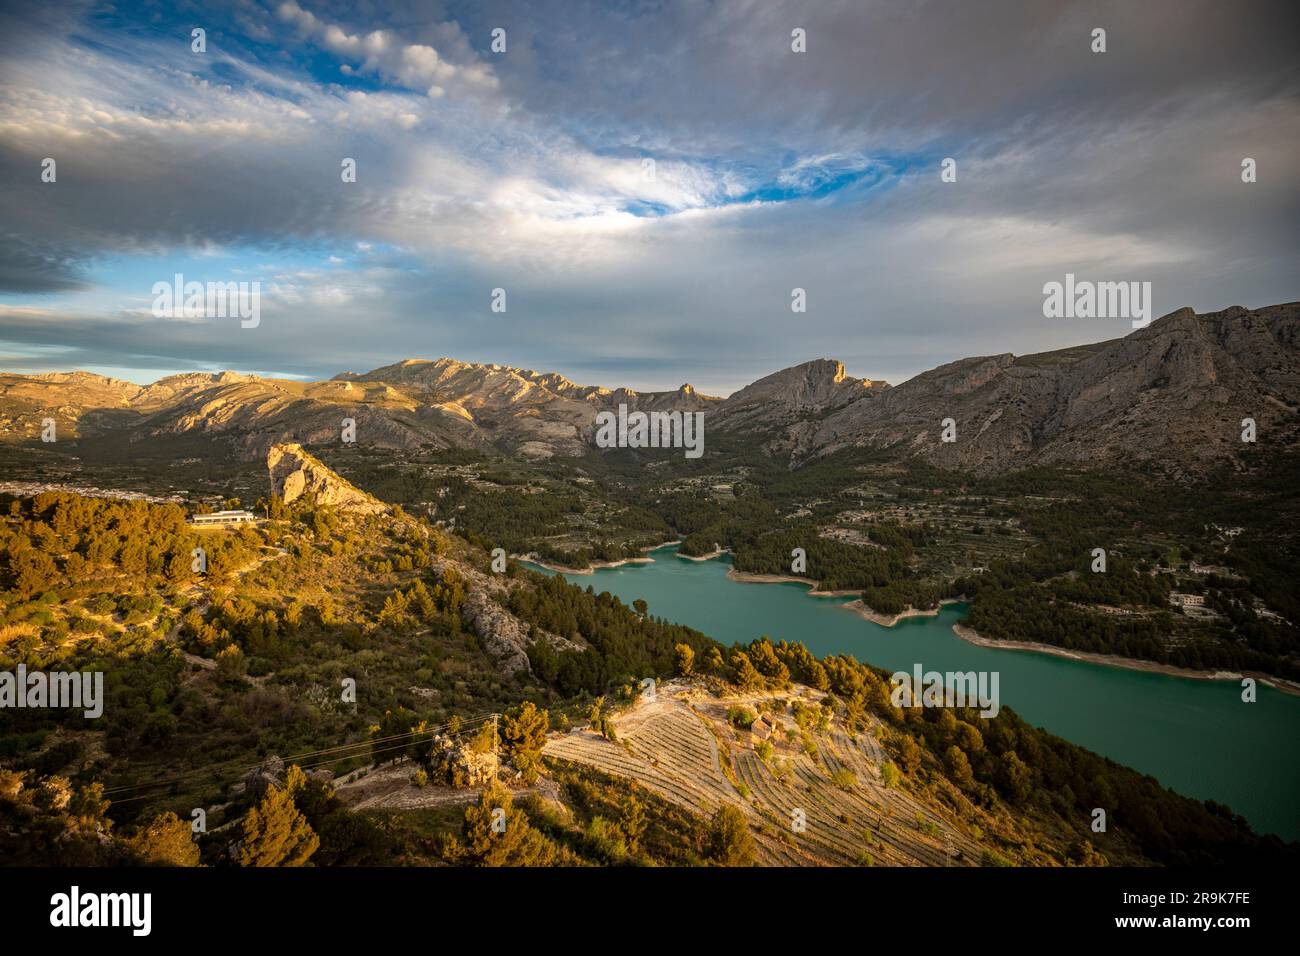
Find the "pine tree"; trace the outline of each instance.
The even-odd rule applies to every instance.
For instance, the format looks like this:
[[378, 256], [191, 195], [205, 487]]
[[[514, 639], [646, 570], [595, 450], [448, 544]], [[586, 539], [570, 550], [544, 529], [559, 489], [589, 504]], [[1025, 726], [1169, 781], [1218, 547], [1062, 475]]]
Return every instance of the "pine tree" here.
[[619, 828], [625, 836], [629, 852], [636, 853], [639, 849], [641, 839], [647, 827], [647, 823], [644, 804], [631, 795], [623, 805], [619, 822]]
[[198, 866], [200, 857], [199, 848], [192, 838], [191, 826], [172, 812], [166, 812], [155, 817], [148, 825], [126, 841], [138, 854], [150, 863], [156, 865], [187, 867]]
[[714, 814], [709, 826], [707, 852], [709, 859], [719, 866], [752, 866], [754, 862], [754, 842], [743, 814], [735, 805], [725, 804]]
[[518, 707], [508, 711], [504, 717], [501, 734], [504, 751], [523, 775], [524, 781], [530, 785], [536, 781], [539, 773], [541, 751], [546, 739], [546, 734], [549, 729], [549, 715], [547, 711], [538, 709], [531, 701], [525, 701]]
[[267, 791], [261, 802], [249, 812], [244, 821], [243, 838], [237, 853], [237, 862], [242, 866], [273, 867], [291, 867], [304, 866], [319, 846], [319, 839], [306, 820], [296, 807], [289, 789], [272, 786]]
[[495, 782], [483, 790], [479, 803], [466, 809], [462, 831], [463, 842], [454, 848], [453, 855], [456, 861], [472, 865], [491, 866], [547, 866], [555, 862], [556, 848], [540, 833], [533, 829], [525, 813], [515, 808], [509, 790]]
[[950, 779], [961, 788], [969, 788], [973, 783], [973, 775], [971, 766], [965, 753], [955, 745], [950, 745], [947, 750], [945, 756], [945, 761]]
[[690, 677], [694, 669], [694, 651], [688, 644], [677, 644], [674, 649], [675, 655], [675, 670], [678, 675], [684, 677]]

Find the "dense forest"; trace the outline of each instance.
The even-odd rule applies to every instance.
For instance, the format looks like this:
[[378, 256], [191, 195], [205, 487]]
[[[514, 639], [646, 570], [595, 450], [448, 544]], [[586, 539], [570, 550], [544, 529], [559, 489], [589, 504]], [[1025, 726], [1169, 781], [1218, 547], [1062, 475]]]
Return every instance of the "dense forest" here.
[[527, 652], [535, 674], [563, 695], [603, 693], [608, 687], [638, 682], [641, 678], [664, 676], [673, 673], [676, 645], [686, 644], [699, 654], [716, 643], [693, 629], [648, 616], [643, 601], [630, 608], [607, 592], [597, 593], [569, 584], [557, 576], [532, 575], [535, 587], [514, 589], [509, 600], [509, 610], [531, 625], [589, 645], [584, 651], [555, 651], [546, 641], [535, 641]]

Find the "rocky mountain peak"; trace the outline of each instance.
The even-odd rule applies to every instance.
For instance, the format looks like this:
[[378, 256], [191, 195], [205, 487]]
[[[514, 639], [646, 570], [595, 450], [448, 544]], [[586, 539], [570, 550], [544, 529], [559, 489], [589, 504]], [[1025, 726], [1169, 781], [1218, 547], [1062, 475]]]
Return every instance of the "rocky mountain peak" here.
[[273, 493], [289, 504], [305, 496], [313, 496], [316, 503], [339, 511], [363, 514], [387, 513], [389, 507], [349, 483], [296, 443], [282, 443], [271, 446], [267, 460]]
[[843, 363], [837, 360], [823, 358], [814, 360], [782, 370], [762, 378], [729, 397], [725, 404], [730, 408], [738, 408], [754, 404], [770, 404], [800, 409], [818, 409], [836, 406], [859, 396], [866, 380], [847, 377]]

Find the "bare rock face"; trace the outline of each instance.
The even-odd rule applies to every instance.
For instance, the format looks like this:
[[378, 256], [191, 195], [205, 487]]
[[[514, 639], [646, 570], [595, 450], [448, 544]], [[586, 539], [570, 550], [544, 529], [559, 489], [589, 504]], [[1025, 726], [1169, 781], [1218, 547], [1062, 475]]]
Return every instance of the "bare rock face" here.
[[496, 662], [503, 673], [508, 675], [518, 672], [532, 673], [526, 650], [528, 643], [528, 630], [526, 625], [499, 605], [483, 589], [476, 589], [469, 594], [462, 608], [462, 616], [474, 629], [481, 639], [484, 649]]
[[[533, 640], [543, 641], [557, 651], [583, 651], [584, 645], [539, 628], [530, 641], [530, 627], [500, 604], [497, 599], [504, 599], [517, 583], [508, 578], [483, 574], [468, 564], [453, 565], [455, 571], [469, 582], [469, 591], [461, 610], [461, 617], [479, 637], [485, 651], [492, 659], [502, 674], [509, 676], [519, 672], [532, 673], [527, 650]], [[433, 564], [434, 573], [440, 573], [445, 563], [435, 558]]]
[[283, 780], [286, 768], [283, 760], [274, 754], [269, 757], [246, 775], [244, 782], [246, 792], [256, 799], [261, 799], [270, 787], [279, 787]]
[[273, 493], [281, 497], [286, 505], [306, 495], [313, 495], [317, 504], [330, 507], [338, 511], [365, 514], [386, 513], [389, 507], [347, 482], [297, 444], [276, 444], [270, 450], [267, 461]]
[[[802, 461], [850, 446], [896, 447], [945, 468], [987, 475], [1038, 464], [1154, 463], [1190, 471], [1202, 471], [1241, 452], [1243, 420], [1252, 418], [1269, 440], [1281, 444], [1297, 433], [1300, 381], [1300, 302], [1252, 310], [1236, 307], [1204, 316], [1183, 308], [1119, 339], [1029, 356], [1003, 355], [965, 359], [933, 369], [881, 394], [865, 396], [815, 421], [798, 422], [790, 431], [795, 460]], [[954, 421], [956, 441], [942, 441], [943, 420]]]
[[478, 787], [487, 785], [497, 778], [500, 766], [499, 756], [493, 751], [477, 752], [453, 737], [437, 734], [433, 739], [430, 752], [431, 778], [436, 782], [455, 787]]
[[818, 359], [768, 375], [735, 393], [720, 404], [716, 412], [718, 426], [725, 429], [762, 427], [787, 424], [797, 419], [823, 415], [854, 402], [874, 396], [890, 388], [887, 383], [847, 376], [842, 362], [830, 359]]

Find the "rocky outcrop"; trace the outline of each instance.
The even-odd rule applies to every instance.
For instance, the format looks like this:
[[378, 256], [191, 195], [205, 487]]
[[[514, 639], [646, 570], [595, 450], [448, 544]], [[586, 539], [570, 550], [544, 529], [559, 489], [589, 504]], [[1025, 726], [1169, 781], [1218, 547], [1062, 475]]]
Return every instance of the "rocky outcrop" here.
[[261, 799], [269, 788], [281, 786], [286, 769], [283, 759], [275, 755], [270, 755], [260, 764], [249, 772], [244, 779], [245, 792], [255, 799]]
[[751, 408], [763, 409], [767, 415], [812, 411], [819, 412], [839, 407], [863, 397], [870, 391], [889, 388], [888, 384], [847, 376], [842, 362], [823, 358], [804, 363], [769, 375], [740, 390], [725, 400], [719, 410], [721, 415], [730, 416]]
[[306, 496], [315, 501], [317, 505], [329, 507], [340, 512], [364, 514], [376, 514], [390, 511], [389, 507], [346, 481], [297, 444], [276, 444], [269, 450], [267, 462], [272, 485], [272, 493], [282, 498], [286, 505]]
[[503, 673], [508, 675], [519, 672], [532, 673], [526, 650], [528, 643], [528, 628], [524, 623], [499, 605], [484, 590], [473, 590], [468, 596], [462, 608], [462, 616], [473, 628], [478, 635], [486, 652], [491, 656]]
[[[522, 671], [532, 674], [532, 667], [528, 660], [529, 636], [530, 627], [495, 601], [493, 595], [508, 592], [506, 585], [494, 583], [489, 585], [485, 580], [474, 581], [474, 575], [466, 575], [474, 586], [460, 609], [460, 616], [473, 628], [489, 657], [493, 658], [502, 673], [507, 676]], [[538, 628], [534, 640], [544, 641], [557, 651], [566, 652], [585, 649], [583, 645]]]
[[[484, 574], [467, 564], [455, 563], [453, 569], [469, 582], [469, 591], [460, 612], [463, 620], [470, 625], [479, 638], [484, 649], [504, 675], [509, 676], [519, 672], [532, 673], [527, 651], [533, 639], [544, 641], [557, 651], [582, 651], [586, 646], [542, 629], [535, 630], [498, 603], [507, 599], [511, 589], [520, 586], [518, 581], [501, 576]], [[435, 558], [432, 567], [434, 573], [441, 573], [447, 561]], [[530, 641], [530, 632], [535, 635]]]
[[429, 754], [430, 770], [430, 779], [437, 783], [454, 787], [478, 787], [485, 786], [497, 778], [500, 767], [499, 757], [494, 750], [479, 751], [457, 738], [440, 734], [433, 737]]

